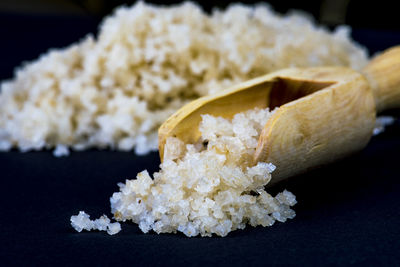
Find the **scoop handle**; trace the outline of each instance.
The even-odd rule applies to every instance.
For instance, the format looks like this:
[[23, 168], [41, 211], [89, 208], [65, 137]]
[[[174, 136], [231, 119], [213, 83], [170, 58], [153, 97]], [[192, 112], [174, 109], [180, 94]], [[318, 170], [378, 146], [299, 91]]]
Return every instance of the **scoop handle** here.
[[377, 113], [379, 113], [385, 110], [396, 108], [400, 108], [400, 46], [396, 46], [386, 50], [382, 53], [371, 60], [369, 64], [361, 71], [367, 79], [372, 89], [375, 101]]

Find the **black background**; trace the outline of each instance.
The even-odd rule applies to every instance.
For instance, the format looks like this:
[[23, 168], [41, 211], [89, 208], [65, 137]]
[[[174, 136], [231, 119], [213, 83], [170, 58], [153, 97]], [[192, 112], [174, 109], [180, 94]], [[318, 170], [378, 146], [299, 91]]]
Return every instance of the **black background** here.
[[[110, 216], [109, 198], [118, 188], [116, 184], [128, 178], [134, 178], [136, 173], [144, 169], [157, 171], [159, 162], [157, 152], [144, 157], [138, 157], [131, 153], [93, 150], [82, 152], [73, 152], [67, 158], [53, 158], [51, 151], [22, 153], [15, 151], [0, 154], [0, 242], [0, 259], [3, 265], [147, 265], [321, 265], [400, 265], [400, 259], [400, 183], [399, 178], [400, 124], [398, 119], [386, 132], [373, 138], [367, 148], [351, 157], [277, 185], [270, 190], [276, 193], [286, 188], [296, 194], [299, 203], [295, 207], [297, 217], [283, 224], [277, 223], [270, 228], [257, 227], [233, 232], [224, 238], [187, 238], [181, 234], [143, 234], [136, 225], [129, 223], [122, 224], [122, 230], [118, 235], [110, 236], [103, 232], [89, 232], [77, 233], [70, 226], [69, 217], [84, 209], [95, 219], [104, 213]], [[119, 2], [109, 0], [100, 11], [81, 14], [33, 13], [0, 10], [0, 79], [12, 78], [13, 68], [25, 60], [31, 60], [52, 47], [63, 47], [81, 38], [88, 32], [95, 33], [100, 17]], [[374, 11], [372, 6], [360, 14], [347, 12], [346, 21], [355, 27], [353, 37], [368, 48], [372, 53], [400, 43], [400, 33], [392, 18], [363, 22], [365, 17], [383, 18], [392, 12], [389, 5], [386, 11], [380, 5]], [[290, 7], [302, 8], [312, 13], [318, 19], [319, 1], [301, 5], [297, 2], [279, 1], [278, 9], [284, 11]], [[354, 9], [359, 3], [352, 1], [349, 7]], [[388, 113], [400, 116], [399, 109]]]

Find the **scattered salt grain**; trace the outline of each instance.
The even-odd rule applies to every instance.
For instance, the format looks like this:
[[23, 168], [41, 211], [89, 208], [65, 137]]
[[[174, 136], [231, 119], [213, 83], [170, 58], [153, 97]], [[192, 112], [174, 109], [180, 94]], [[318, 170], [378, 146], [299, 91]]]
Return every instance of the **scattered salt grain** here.
[[117, 222], [111, 223], [109, 218], [105, 215], [104, 215], [99, 218], [94, 220], [90, 220], [90, 215], [89, 215], [83, 211], [80, 211], [78, 215], [73, 216], [72, 215], [70, 219], [72, 227], [77, 231], [80, 232], [83, 230], [89, 231], [93, 230], [106, 231], [109, 235], [113, 235], [117, 233], [121, 230], [121, 225]]
[[106, 216], [104, 215], [99, 218], [94, 220], [93, 223], [93, 229], [96, 229], [100, 231], [106, 231], [108, 226], [110, 225], [110, 219]]
[[379, 116], [378, 118], [377, 116], [375, 123], [375, 127], [373, 130], [373, 135], [377, 135], [382, 133], [383, 132], [384, 132], [386, 127], [392, 125], [395, 121], [396, 120], [394, 117], [390, 116]]
[[69, 155], [69, 151], [68, 147], [64, 145], [58, 144], [55, 149], [54, 148], [53, 155], [56, 157], [60, 157], [67, 156]]
[[109, 235], [113, 235], [116, 234], [121, 231], [121, 225], [117, 222], [113, 223], [110, 223], [107, 228], [107, 232]]
[[92, 220], [90, 220], [90, 216], [83, 211], [80, 211], [78, 215], [74, 216], [71, 216], [71, 219], [70, 219], [72, 227], [77, 231], [80, 232], [83, 230], [85, 230], [89, 231], [93, 229], [94, 224]]

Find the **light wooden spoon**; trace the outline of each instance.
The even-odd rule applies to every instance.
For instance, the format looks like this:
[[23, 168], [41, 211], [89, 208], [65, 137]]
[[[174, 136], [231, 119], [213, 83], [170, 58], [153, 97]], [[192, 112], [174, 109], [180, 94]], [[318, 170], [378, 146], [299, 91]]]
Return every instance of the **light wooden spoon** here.
[[390, 49], [373, 59], [360, 73], [349, 68], [341, 67], [293, 68], [279, 71], [247, 81], [214, 95], [202, 97], [184, 106], [163, 123], [159, 130], [159, 149], [161, 161], [163, 159], [165, 142], [168, 137], [176, 137], [187, 143], [195, 143], [201, 137], [198, 127], [201, 120], [201, 114], [208, 114], [231, 118], [237, 113], [253, 108], [280, 107], [269, 119], [261, 133], [253, 162], [270, 162], [278, 167], [272, 176], [272, 184], [284, 179], [301, 173], [313, 168], [326, 164], [355, 152], [365, 147], [371, 137], [375, 123], [376, 114], [387, 109], [400, 107], [400, 46]]

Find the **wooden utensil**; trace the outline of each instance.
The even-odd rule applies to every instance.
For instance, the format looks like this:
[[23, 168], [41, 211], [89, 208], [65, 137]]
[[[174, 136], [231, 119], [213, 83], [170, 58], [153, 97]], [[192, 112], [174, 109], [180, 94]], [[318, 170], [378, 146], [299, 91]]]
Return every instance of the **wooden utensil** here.
[[375, 123], [376, 114], [387, 109], [400, 107], [400, 46], [389, 49], [375, 58], [365, 67], [361, 73], [345, 67], [292, 68], [279, 71], [247, 81], [217, 94], [200, 98], [184, 106], [169, 118], [159, 129], [159, 149], [161, 161], [163, 158], [165, 141], [170, 136], [176, 137], [187, 143], [195, 143], [201, 137], [198, 127], [201, 120], [201, 114], [208, 114], [231, 118], [237, 113], [253, 108], [280, 107], [269, 119], [261, 133], [254, 157], [254, 163], [260, 161], [272, 163], [278, 167], [272, 176], [271, 183], [275, 183], [283, 179], [299, 174], [308, 170], [331, 162], [355, 152], [365, 147], [371, 137]]

